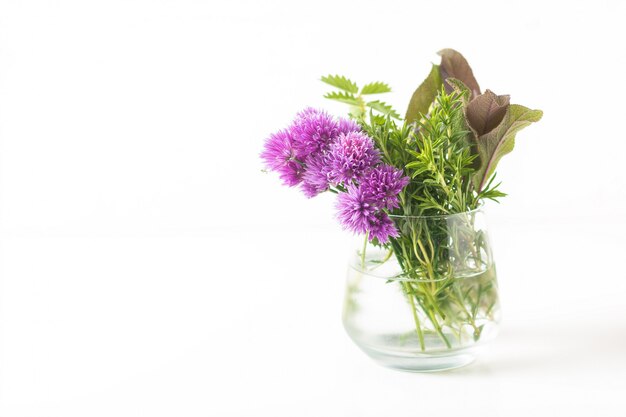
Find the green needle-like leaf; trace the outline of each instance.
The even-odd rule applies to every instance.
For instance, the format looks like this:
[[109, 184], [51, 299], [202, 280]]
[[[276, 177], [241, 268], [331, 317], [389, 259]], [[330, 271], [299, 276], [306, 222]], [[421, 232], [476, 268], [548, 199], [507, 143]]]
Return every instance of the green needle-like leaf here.
[[454, 92], [456, 92], [462, 100], [463, 104], [466, 106], [470, 99], [471, 93], [468, 87], [461, 81], [455, 78], [448, 77], [450, 78], [445, 79], [444, 84], [446, 84], [452, 88]]
[[391, 92], [391, 88], [386, 83], [380, 82], [374, 82], [372, 83], [367, 84], [362, 88], [361, 93], [362, 95], [375, 94], [377, 94]]
[[343, 76], [337, 75], [329, 75], [327, 76], [323, 76], [321, 79], [323, 82], [330, 85], [352, 94], [357, 94], [359, 90], [357, 84]]

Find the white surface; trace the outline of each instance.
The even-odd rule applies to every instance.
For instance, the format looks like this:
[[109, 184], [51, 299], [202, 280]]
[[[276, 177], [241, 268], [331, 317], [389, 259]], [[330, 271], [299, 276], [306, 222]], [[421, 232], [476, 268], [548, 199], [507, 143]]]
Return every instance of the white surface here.
[[[618, 76], [626, 72], [626, 55], [622, 43], [626, 6], [618, 1], [516, 4], [465, 2], [418, 7], [414, 2], [206, 2], [202, 1], [0, 2], [0, 416], [378, 416], [385, 415], [472, 416], [583, 415], [622, 416], [626, 405], [626, 290], [623, 261], [626, 250], [626, 183], [623, 166], [625, 136], [622, 128], [625, 88]], [[296, 111], [307, 105], [324, 106], [339, 115], [346, 109], [320, 99], [325, 89], [318, 79], [324, 73], [342, 73], [362, 82], [379, 79], [389, 82], [396, 92], [386, 98], [401, 111], [442, 47], [453, 47], [466, 54], [482, 87], [512, 94], [512, 101], [546, 111], [544, 120], [520, 134], [515, 152], [503, 159], [498, 174], [510, 196], [489, 210], [505, 318], [501, 335], [475, 364], [461, 370], [431, 375], [399, 373], [376, 366], [352, 344], [340, 326], [346, 237], [335, 223], [330, 195], [307, 201], [297, 191], [283, 189], [275, 177], [261, 174], [258, 153], [265, 135], [287, 123]]]

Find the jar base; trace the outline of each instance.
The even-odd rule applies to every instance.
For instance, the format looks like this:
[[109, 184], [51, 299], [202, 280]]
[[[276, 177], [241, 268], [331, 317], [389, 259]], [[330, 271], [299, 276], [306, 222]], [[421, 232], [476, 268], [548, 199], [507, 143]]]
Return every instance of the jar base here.
[[369, 356], [382, 366], [397, 370], [420, 373], [444, 371], [459, 368], [468, 365], [476, 359], [475, 355], [468, 351], [458, 352], [446, 355], [428, 354], [423, 354], [407, 356], [392, 355], [385, 353], [377, 352], [362, 348]]

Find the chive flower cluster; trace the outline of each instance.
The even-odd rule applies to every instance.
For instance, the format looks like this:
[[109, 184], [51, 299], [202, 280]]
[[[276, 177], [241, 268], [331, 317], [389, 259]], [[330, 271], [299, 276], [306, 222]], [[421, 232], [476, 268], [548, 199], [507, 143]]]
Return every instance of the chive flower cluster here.
[[310, 198], [326, 191], [331, 190], [338, 193], [337, 207], [339, 220], [343, 227], [356, 233], [369, 233], [369, 240], [377, 239], [381, 243], [386, 243], [390, 237], [398, 237], [398, 232], [387, 212], [399, 207], [398, 194], [410, 181], [401, 170], [381, 162], [380, 152], [375, 146], [374, 140], [362, 131], [358, 124], [348, 119], [335, 119], [323, 111], [311, 108], [299, 112], [291, 125], [287, 128], [271, 134], [266, 141], [261, 156], [269, 170], [277, 172], [285, 185], [292, 187], [299, 186], [303, 193]]

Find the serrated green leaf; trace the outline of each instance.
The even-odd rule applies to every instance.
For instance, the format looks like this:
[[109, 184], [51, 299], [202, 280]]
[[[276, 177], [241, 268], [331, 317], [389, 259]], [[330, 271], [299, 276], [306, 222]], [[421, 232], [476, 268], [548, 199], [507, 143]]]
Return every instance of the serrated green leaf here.
[[353, 94], [357, 94], [359, 90], [357, 84], [343, 76], [337, 75], [327, 75], [329, 76], [324, 76], [320, 79], [325, 83], [345, 91]]
[[480, 192], [493, 173], [500, 159], [505, 155], [511, 152], [514, 147], [515, 136], [520, 130], [534, 122], [539, 121], [544, 113], [540, 110], [532, 110], [520, 105], [513, 104], [509, 106], [504, 117], [498, 126], [486, 134], [475, 137], [476, 147], [479, 156], [480, 164], [472, 179], [477, 190]]
[[429, 74], [419, 87], [414, 92], [409, 103], [405, 118], [408, 123], [419, 121], [421, 115], [425, 115], [437, 95], [442, 84], [442, 80], [438, 65], [433, 65]]
[[362, 95], [373, 94], [377, 94], [391, 92], [391, 88], [386, 83], [380, 82], [374, 82], [372, 83], [367, 84], [362, 88], [361, 93]]
[[389, 105], [385, 103], [378, 100], [374, 100], [376, 101], [371, 101], [366, 103], [366, 106], [371, 108], [384, 114], [392, 117], [398, 119], [400, 119], [400, 115]]
[[341, 92], [329, 92], [324, 95], [325, 98], [337, 101], [348, 104], [354, 106], [358, 106], [359, 104], [358, 100], [353, 94]]

